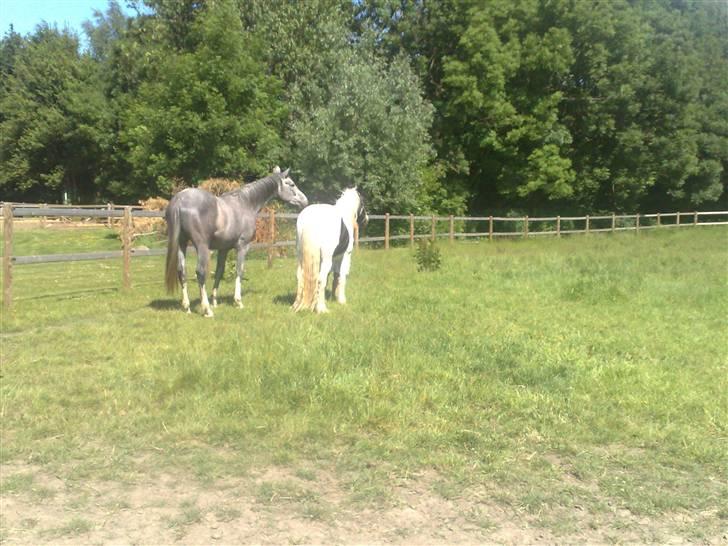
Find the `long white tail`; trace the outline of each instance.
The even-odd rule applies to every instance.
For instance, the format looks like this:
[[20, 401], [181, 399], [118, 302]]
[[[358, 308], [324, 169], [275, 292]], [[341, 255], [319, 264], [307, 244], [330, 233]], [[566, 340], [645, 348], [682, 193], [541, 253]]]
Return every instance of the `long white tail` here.
[[314, 310], [318, 295], [318, 281], [320, 269], [321, 257], [321, 251], [319, 245], [303, 232], [298, 241], [298, 261], [299, 265], [302, 269], [302, 280], [303, 288], [298, 290], [300, 295], [295, 302], [293, 306], [294, 311], [299, 311], [303, 309]]

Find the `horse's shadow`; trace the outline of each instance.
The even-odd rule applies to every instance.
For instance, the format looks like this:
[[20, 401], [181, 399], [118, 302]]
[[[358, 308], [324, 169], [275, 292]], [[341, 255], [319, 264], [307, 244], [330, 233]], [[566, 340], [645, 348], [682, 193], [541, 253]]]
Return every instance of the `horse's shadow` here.
[[278, 305], [282, 305], [290, 307], [295, 301], [295, 293], [289, 293], [278, 295], [273, 298], [273, 302]]
[[[279, 295], [273, 298], [273, 302], [278, 305], [292, 306], [296, 298], [296, 294], [292, 292], [287, 293]], [[326, 301], [333, 301], [335, 297], [333, 291], [327, 289], [325, 297]]]
[[157, 299], [151, 301], [148, 306], [153, 309], [161, 311], [166, 311], [177, 310], [181, 308], [180, 302], [175, 299]]
[[[160, 299], [152, 300], [147, 307], [160, 311], [177, 311], [182, 309], [181, 303], [178, 298], [172, 298], [168, 299]], [[233, 295], [227, 296], [218, 296], [218, 305], [234, 307], [235, 305]], [[190, 299], [190, 309], [196, 309], [200, 304], [200, 298]], [[296, 296], [291, 296], [290, 304], [292, 304]]]

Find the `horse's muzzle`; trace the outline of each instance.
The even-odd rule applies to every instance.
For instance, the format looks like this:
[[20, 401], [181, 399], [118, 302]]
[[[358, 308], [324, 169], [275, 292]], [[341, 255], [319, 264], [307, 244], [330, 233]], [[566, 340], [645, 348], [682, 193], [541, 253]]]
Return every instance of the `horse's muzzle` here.
[[305, 195], [301, 194], [295, 201], [294, 204], [295, 204], [301, 209], [302, 209], [308, 206], [308, 200]]

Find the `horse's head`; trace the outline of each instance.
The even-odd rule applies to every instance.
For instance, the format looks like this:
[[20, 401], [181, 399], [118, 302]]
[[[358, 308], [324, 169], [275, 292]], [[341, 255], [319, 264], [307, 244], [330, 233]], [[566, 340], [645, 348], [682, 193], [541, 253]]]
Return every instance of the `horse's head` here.
[[356, 220], [360, 227], [366, 226], [369, 220], [368, 215], [366, 211], [364, 198], [358, 190], [357, 192], [359, 199], [359, 204], [357, 209]]
[[285, 202], [298, 206], [300, 208], [305, 208], [308, 204], [308, 200], [304, 193], [295, 185], [294, 181], [290, 178], [289, 173], [290, 169], [286, 169], [284, 172], [280, 172], [280, 170], [277, 166], [273, 173], [279, 177], [278, 184], [278, 197]]
[[360, 192], [355, 187], [346, 189], [343, 191], [341, 196], [337, 201], [337, 206], [348, 214], [352, 214], [351, 219], [361, 226], [365, 226], [368, 222], [368, 216], [365, 207], [364, 199]]

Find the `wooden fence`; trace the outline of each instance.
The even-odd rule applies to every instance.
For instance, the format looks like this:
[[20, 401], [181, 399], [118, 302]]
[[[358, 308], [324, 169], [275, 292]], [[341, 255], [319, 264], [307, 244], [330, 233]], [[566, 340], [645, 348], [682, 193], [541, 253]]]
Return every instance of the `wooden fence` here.
[[[122, 288], [131, 289], [131, 257], [166, 255], [166, 249], [134, 249], [132, 236], [133, 218], [161, 218], [165, 214], [161, 211], [143, 210], [137, 206], [74, 206], [2, 203], [4, 248], [3, 257], [3, 303], [5, 310], [12, 307], [13, 265], [123, 258]], [[622, 215], [534, 217], [501, 217], [491, 216], [469, 217], [459, 216], [369, 215], [370, 220], [384, 221], [383, 236], [361, 237], [355, 231], [355, 245], [358, 249], [360, 243], [381, 243], [385, 249], [389, 249], [392, 241], [408, 241], [411, 246], [418, 239], [446, 238], [451, 241], [457, 238], [482, 238], [551, 236], [627, 231], [638, 233], [643, 230], [659, 228], [728, 225], [728, 211], [682, 212]], [[103, 219], [110, 226], [113, 219], [120, 219], [122, 250], [67, 254], [35, 255], [16, 256], [13, 251], [14, 219], [26, 217]], [[276, 219], [295, 220], [298, 214], [277, 213], [272, 211], [263, 217], [268, 220], [269, 231], [268, 242], [254, 244], [253, 248], [267, 249], [269, 268], [272, 263], [275, 248], [295, 246], [295, 240], [276, 241]], [[455, 232], [456, 224], [460, 227], [473, 227], [471, 231]], [[514, 229], [500, 230], [495, 227], [513, 225]], [[436, 229], [442, 223], [447, 223], [447, 231]], [[392, 233], [392, 222], [399, 224], [396, 233]]]

